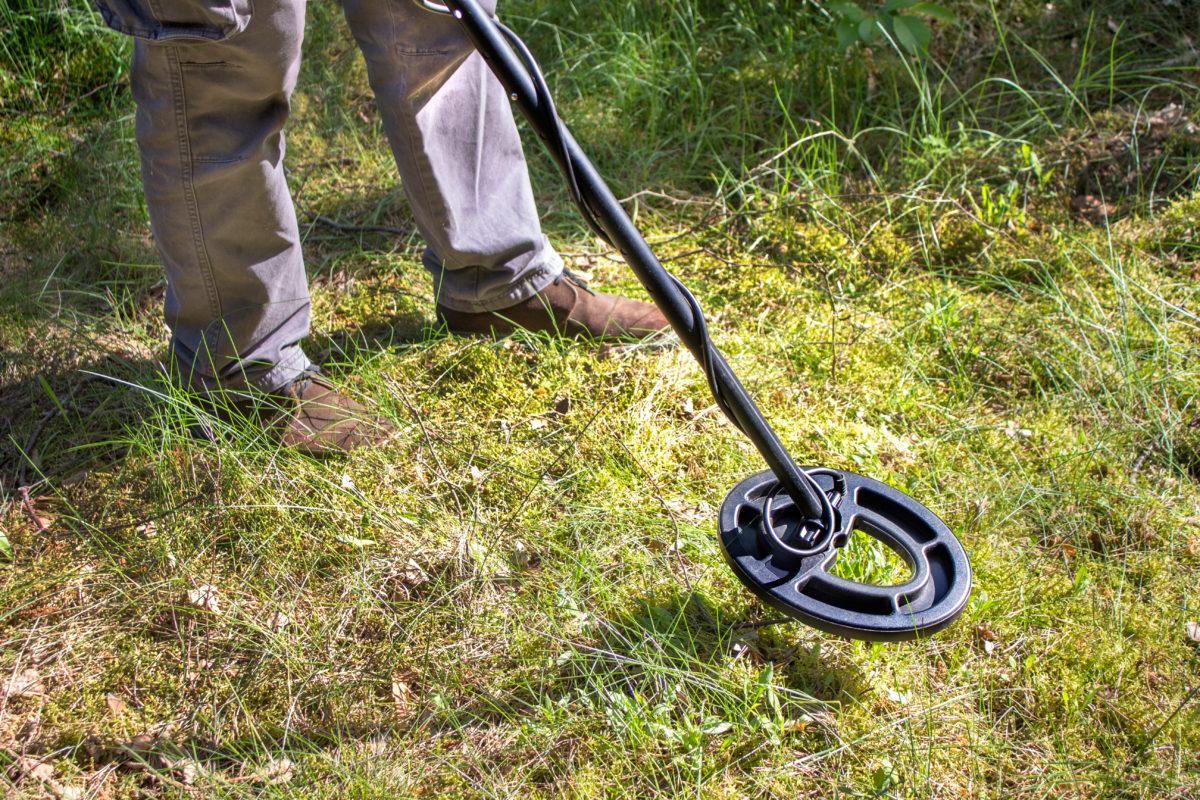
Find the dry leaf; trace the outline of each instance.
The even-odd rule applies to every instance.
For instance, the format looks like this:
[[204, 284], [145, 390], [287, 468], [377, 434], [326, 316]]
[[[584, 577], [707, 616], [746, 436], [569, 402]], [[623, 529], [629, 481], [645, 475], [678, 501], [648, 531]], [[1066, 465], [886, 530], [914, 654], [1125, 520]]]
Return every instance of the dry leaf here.
[[42, 762], [32, 766], [26, 772], [27, 776], [35, 779], [41, 782], [47, 782], [53, 780], [54, 774], [53, 766], [47, 762]]
[[669, 499], [664, 502], [670, 511], [679, 518], [689, 522], [702, 524], [711, 520], [714, 515], [714, 509], [708, 504], [702, 501], [695, 504], [687, 503], [678, 499]]
[[282, 611], [277, 611], [269, 617], [267, 624], [270, 630], [277, 633], [281, 631], [291, 623], [291, 619]]
[[998, 635], [986, 625], [979, 625], [974, 628], [974, 633], [978, 642], [986, 655], [991, 655], [997, 646]]
[[53, 781], [49, 781], [48, 786], [53, 794], [62, 800], [81, 800], [85, 795], [85, 790], [82, 788], [58, 783]]
[[128, 742], [118, 745], [117, 749], [133, 760], [126, 765], [138, 765], [145, 761], [150, 755], [156, 744], [156, 738], [146, 733], [134, 735]]
[[200, 585], [194, 589], [187, 591], [183, 599], [187, 606], [207, 611], [215, 615], [221, 615], [219, 596], [215, 587], [208, 585]]
[[1030, 429], [1022, 427], [1016, 420], [1011, 420], [1006, 424], [1005, 433], [1009, 438], [1016, 440], [1025, 440], [1031, 438], [1033, 433]]
[[44, 695], [44, 689], [40, 675], [35, 668], [27, 668], [19, 674], [12, 677], [4, 688], [3, 695], [9, 698], [32, 697], [39, 697]]
[[148, 521], [140, 525], [135, 528], [135, 533], [138, 534], [147, 539], [154, 539], [157, 535], [157, 528], [154, 521]]
[[114, 716], [118, 716], [128, 708], [127, 703], [121, 698], [114, 693], [107, 693], [106, 702], [110, 713]]
[[1200, 643], [1200, 622], [1192, 621], [1185, 622], [1185, 631], [1187, 638], [1193, 642], [1196, 642]]
[[180, 757], [182, 758], [170, 759], [166, 760], [165, 766], [184, 784], [189, 786], [194, 784], [201, 769], [200, 765], [192, 759]]

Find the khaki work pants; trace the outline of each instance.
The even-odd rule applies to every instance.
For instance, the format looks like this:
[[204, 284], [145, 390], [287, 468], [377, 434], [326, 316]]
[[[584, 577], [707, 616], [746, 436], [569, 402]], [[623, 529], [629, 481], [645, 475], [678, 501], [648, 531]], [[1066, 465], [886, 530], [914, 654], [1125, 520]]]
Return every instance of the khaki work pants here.
[[[136, 38], [131, 73], [143, 184], [153, 231], [167, 274], [165, 317], [172, 331], [172, 351], [186, 383], [197, 389], [257, 387], [268, 392], [280, 388], [311, 366], [299, 343], [309, 330], [309, 297], [296, 217], [283, 166], [285, 124], [299, 67], [304, 24], [305, 0], [95, 0], [108, 26]], [[427, 12], [411, 0], [344, 0], [345, 16], [361, 50], [403, 185], [427, 248], [423, 261], [433, 280], [437, 302], [460, 311], [498, 310], [518, 303], [541, 290], [561, 273], [563, 264], [542, 233], [517, 132], [506, 93], [452, 18]]]

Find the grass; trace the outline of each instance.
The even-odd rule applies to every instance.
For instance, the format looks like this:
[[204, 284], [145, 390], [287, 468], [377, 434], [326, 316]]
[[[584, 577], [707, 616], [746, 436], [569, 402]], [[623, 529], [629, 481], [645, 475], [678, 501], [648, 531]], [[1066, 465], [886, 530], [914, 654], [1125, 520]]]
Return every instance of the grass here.
[[[907, 60], [884, 44], [842, 53], [820, 3], [507, 3], [502, 13], [538, 53], [568, 123], [670, 266], [698, 296], [720, 346], [799, 461], [862, 471], [912, 493], [945, 519], [968, 546], [976, 576], [971, 603], [957, 624], [924, 642], [868, 646], [773, 620], [725, 568], [712, 534], [717, 504], [761, 460], [714, 409], [699, 369], [683, 351], [615, 351], [535, 336], [492, 342], [451, 338], [431, 327], [430, 293], [360, 61], [333, 4], [310, 4], [307, 55], [289, 132], [289, 157], [314, 291], [314, 334], [305, 346], [349, 392], [369, 401], [404, 429], [398, 443], [327, 464], [302, 459], [249, 430], [229, 429], [218, 444], [197, 444], [186, 432], [199, 413], [165, 376], [160, 274], [139, 191], [124, 43], [74, 0], [47, 9], [22, 1], [0, 9], [0, 418], [0, 780], [12, 797], [593, 797], [1195, 797], [1200, 791], [1197, 645], [1187, 624], [1200, 622], [1200, 524], [1195, 221], [1200, 212], [1195, 27], [1175, 6], [1131, 2], [956, 4], [957, 25], [936, 25], [929, 59]], [[605, 288], [639, 292], [627, 269], [588, 238], [550, 164], [528, 146], [547, 230], [560, 249]], [[842, 550], [840, 575], [890, 583], [907, 568], [869, 537]]]

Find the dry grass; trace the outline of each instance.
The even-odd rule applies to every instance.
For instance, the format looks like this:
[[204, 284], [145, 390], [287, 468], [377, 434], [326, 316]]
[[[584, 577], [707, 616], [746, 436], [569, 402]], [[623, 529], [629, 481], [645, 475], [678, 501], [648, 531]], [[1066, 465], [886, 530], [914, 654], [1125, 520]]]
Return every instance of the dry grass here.
[[[498, 342], [452, 338], [432, 329], [428, 290], [351, 41], [318, 4], [289, 144], [314, 288], [314, 335], [307, 345], [337, 381], [403, 427], [399, 442], [334, 463], [311, 462], [236, 428], [215, 444], [195, 443], [186, 431], [200, 413], [162, 372], [161, 284], [138, 193], [128, 97], [116, 90], [69, 105], [34, 103], [22, 76], [34, 76], [71, 98], [114, 79], [108, 72], [56, 74], [43, 63], [12, 71], [0, 109], [8, 185], [0, 218], [0, 385], [7, 446], [0, 455], [0, 781], [12, 797], [272, 796], [339, 797], [1194, 797], [1200, 790], [1197, 713], [1200, 532], [1195, 216], [1196, 92], [1192, 73], [1146, 60], [1158, 16], [1124, 17], [1137, 37], [1114, 40], [1105, 18], [1060, 12], [1031, 28], [1033, 5], [998, 21], [1031, 48], [1001, 38], [985, 10], [963, 7], [959, 27], [935, 30], [935, 58], [916, 82], [886, 52], [841, 56], [809, 9], [616, 4], [611, 18], [559, 28], [567, 11], [514, 3], [510, 18], [530, 35], [586, 148], [633, 195], [640, 224], [708, 312], [719, 344], [799, 460], [866, 472], [914, 494], [947, 520], [972, 553], [976, 589], [962, 620], [929, 641], [869, 646], [770, 621], [724, 566], [711, 530], [719, 499], [761, 462], [714, 408], [699, 369], [682, 350], [614, 349], [530, 336]], [[552, 238], [604, 287], [638, 292], [625, 267], [583, 238], [555, 176], [533, 162]], [[867, 540], [843, 551], [842, 574], [884, 580], [902, 568], [886, 548]], [[1140, 134], [1137, 95], [1153, 113], [1176, 101], [1182, 110], [1153, 140]], [[840, 97], [794, 68], [807, 58], [843, 72]], [[114, 39], [77, 39], [94, 64], [123, 57]], [[603, 136], [622, 114], [638, 122], [638, 142]], [[1011, 59], [1015, 73], [982, 65], [987, 46]], [[946, 104], [918, 125], [911, 114], [934, 95]], [[1088, 47], [1073, 52], [1048, 38], [1066, 31]], [[699, 46], [662, 47], [688, 27]]]

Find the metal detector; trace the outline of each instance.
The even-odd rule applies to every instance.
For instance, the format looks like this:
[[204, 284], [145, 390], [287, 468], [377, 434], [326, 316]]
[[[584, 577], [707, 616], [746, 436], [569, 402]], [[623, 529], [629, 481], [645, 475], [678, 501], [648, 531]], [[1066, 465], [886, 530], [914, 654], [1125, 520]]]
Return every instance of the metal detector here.
[[[521, 40], [473, 0], [445, 0], [445, 5], [413, 0], [432, 12], [454, 16], [564, 173], [573, 198], [591, 231], [619, 251], [681, 340], [702, 367], [716, 403], [734, 425], [752, 442], [770, 468], [745, 478], [728, 493], [719, 510], [718, 533], [724, 557], [740, 581], [761, 600], [786, 615], [829, 633], [862, 640], [893, 641], [918, 638], [945, 628], [961, 614], [970, 592], [971, 570], [965, 549], [943, 521], [915, 499], [883, 482], [841, 469], [798, 467], [709, 337], [702, 312], [691, 292], [662, 265], [559, 117], [537, 62]], [[831, 573], [840, 549], [855, 530], [871, 535], [896, 551], [914, 572], [902, 585], [881, 586], [846, 580]]]

